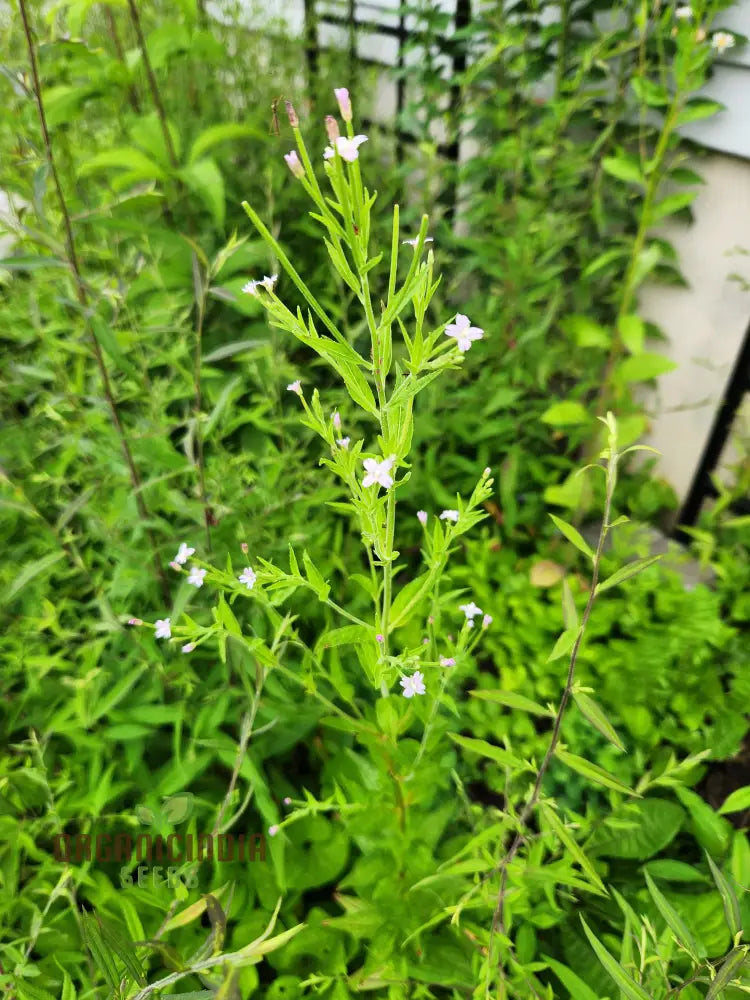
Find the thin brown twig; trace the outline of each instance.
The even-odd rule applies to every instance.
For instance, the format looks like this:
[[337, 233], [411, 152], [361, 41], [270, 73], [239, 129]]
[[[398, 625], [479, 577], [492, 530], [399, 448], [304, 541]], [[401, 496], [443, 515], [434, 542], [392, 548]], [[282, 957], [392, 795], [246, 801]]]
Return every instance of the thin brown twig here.
[[179, 165], [160, 92], [147, 49], [139, 14], [135, 0], [128, 0], [128, 6], [132, 23], [134, 27], [145, 68], [152, 97], [160, 123], [168, 156], [172, 167], [176, 170]]
[[[559, 742], [563, 716], [572, 693], [577, 657], [596, 596], [601, 560], [609, 523], [614, 479], [610, 465], [607, 475], [607, 488], [603, 519], [596, 550], [594, 555], [591, 587], [576, 639], [571, 651], [565, 687], [555, 718], [549, 744], [536, 778], [532, 792], [518, 818], [518, 830], [507, 852], [495, 870], [500, 873], [500, 884], [495, 911], [493, 915], [488, 951], [491, 957], [493, 938], [496, 933], [504, 934], [504, 905], [507, 888], [508, 868], [524, 841], [524, 829], [539, 800], [543, 781]], [[609, 463], [616, 463], [616, 455], [610, 450]]]
[[46, 156], [64, 223], [68, 261], [73, 276], [79, 303], [84, 311], [85, 321], [102, 381], [104, 393], [108, 403], [113, 421], [129, 471], [137, 508], [151, 546], [154, 564], [165, 600], [169, 601], [169, 590], [165, 574], [157, 553], [156, 541], [151, 529], [147, 524], [149, 516], [141, 491], [141, 482], [114, 397], [110, 380], [100, 343], [88, 319], [89, 299], [79, 263], [71, 220], [58, 171], [48, 128], [32, 32], [25, 0], [18, 0], [29, 56], [34, 92]]

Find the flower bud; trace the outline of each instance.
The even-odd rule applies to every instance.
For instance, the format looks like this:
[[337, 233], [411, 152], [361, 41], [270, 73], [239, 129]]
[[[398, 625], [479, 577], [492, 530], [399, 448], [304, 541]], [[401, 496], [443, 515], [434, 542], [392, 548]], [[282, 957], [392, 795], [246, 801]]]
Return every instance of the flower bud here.
[[291, 127], [295, 128], [299, 126], [299, 120], [295, 110], [291, 102], [287, 100], [285, 103], [286, 112], [288, 117], [289, 123]]
[[302, 178], [306, 174], [303, 166], [299, 159], [297, 152], [294, 150], [284, 155], [284, 158], [293, 175], [297, 178]]
[[328, 115], [325, 119], [326, 131], [329, 139], [333, 144], [340, 136], [340, 132], [338, 124], [336, 120], [333, 116]]
[[348, 88], [334, 88], [334, 93], [338, 102], [341, 116], [345, 122], [352, 122], [352, 110]]

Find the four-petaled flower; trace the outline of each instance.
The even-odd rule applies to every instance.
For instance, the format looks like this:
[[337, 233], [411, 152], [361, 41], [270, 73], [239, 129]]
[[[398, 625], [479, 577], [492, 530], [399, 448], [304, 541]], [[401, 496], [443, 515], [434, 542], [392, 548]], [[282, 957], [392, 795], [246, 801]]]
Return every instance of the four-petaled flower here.
[[252, 568], [246, 567], [242, 572], [238, 578], [240, 583], [246, 584], [247, 589], [252, 589], [256, 581], [256, 575]]
[[403, 693], [406, 698], [410, 698], [416, 695], [422, 695], [426, 692], [423, 675], [420, 671], [416, 671], [409, 677], [401, 677], [400, 682], [403, 689]]
[[287, 385], [287, 390], [295, 393], [301, 396], [301, 384], [300, 380], [297, 380], [292, 383]]
[[[358, 147], [363, 143], [368, 141], [368, 136], [359, 134], [351, 138], [340, 136], [335, 141], [335, 148], [341, 158], [350, 163], [354, 162], [358, 157]], [[324, 152], [324, 158], [329, 159], [333, 158], [335, 154], [333, 146], [328, 146]]]
[[721, 54], [727, 49], [733, 47], [735, 44], [735, 39], [733, 35], [727, 32], [720, 31], [712, 35], [711, 44], [714, 49]]
[[[403, 240], [401, 245], [409, 245], [413, 247], [416, 247], [418, 243], [418, 237], [411, 239]], [[426, 237], [424, 241], [425, 244], [430, 243], [434, 241], [432, 237]]]
[[296, 178], [300, 178], [304, 177], [305, 173], [304, 167], [300, 161], [296, 150], [293, 150], [283, 156], [288, 166], [292, 173]]
[[340, 114], [345, 122], [350, 122], [352, 119], [352, 109], [348, 88], [334, 88], [334, 94], [338, 102]]
[[444, 520], [448, 520], [453, 522], [457, 522], [459, 518], [459, 510], [447, 509], [440, 514], [439, 519]]
[[452, 657], [440, 657], [440, 665], [444, 667], [450, 667], [455, 666], [456, 660]]
[[350, 437], [344, 437], [336, 440], [336, 444], [343, 449], [347, 450], [350, 443]]
[[206, 569], [196, 567], [192, 567], [187, 579], [187, 583], [196, 587], [199, 588], [203, 585], [204, 579], [207, 573]]
[[364, 459], [363, 463], [366, 473], [362, 484], [364, 488], [370, 487], [376, 483], [386, 489], [390, 488], [393, 484], [393, 480], [390, 471], [396, 458], [392, 456], [384, 459], [379, 462], [373, 458]]
[[191, 556], [195, 553], [195, 549], [190, 547], [185, 543], [181, 543], [177, 554], [174, 559], [175, 562], [181, 565], [185, 564], [190, 556]]
[[454, 323], [446, 325], [445, 334], [448, 336], [456, 339], [459, 351], [463, 353], [469, 350], [472, 342], [482, 338], [483, 334], [483, 329], [471, 326], [470, 321], [466, 315], [462, 314], [457, 314]]
[[155, 623], [155, 638], [159, 639], [164, 638], [168, 639], [171, 638], [171, 618], [167, 618], [162, 620], [157, 620]]
[[483, 613], [481, 608], [478, 607], [473, 601], [467, 604], [459, 606], [460, 610], [464, 611], [467, 620], [473, 621], [474, 617]]
[[428, 519], [428, 515], [426, 511], [420, 510], [416, 515], [419, 521], [423, 526], [426, 525]]

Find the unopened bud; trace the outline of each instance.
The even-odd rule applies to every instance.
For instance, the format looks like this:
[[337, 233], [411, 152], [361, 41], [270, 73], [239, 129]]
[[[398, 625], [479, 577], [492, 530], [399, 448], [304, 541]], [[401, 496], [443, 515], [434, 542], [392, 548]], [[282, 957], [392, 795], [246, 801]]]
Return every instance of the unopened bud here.
[[351, 122], [352, 118], [352, 108], [348, 89], [344, 88], [334, 88], [334, 93], [338, 103], [341, 116], [345, 122]]
[[248, 543], [244, 542], [242, 542], [240, 547], [243, 554], [247, 554], [249, 549]]
[[293, 175], [298, 179], [304, 177], [305, 173], [304, 168], [298, 156], [297, 152], [294, 150], [284, 155], [284, 158]]
[[333, 144], [340, 136], [340, 132], [338, 124], [336, 120], [333, 116], [328, 115], [325, 119], [326, 131], [329, 139]]
[[299, 123], [299, 119], [293, 106], [289, 100], [285, 101], [285, 106], [288, 118], [290, 125], [294, 128], [298, 127]]

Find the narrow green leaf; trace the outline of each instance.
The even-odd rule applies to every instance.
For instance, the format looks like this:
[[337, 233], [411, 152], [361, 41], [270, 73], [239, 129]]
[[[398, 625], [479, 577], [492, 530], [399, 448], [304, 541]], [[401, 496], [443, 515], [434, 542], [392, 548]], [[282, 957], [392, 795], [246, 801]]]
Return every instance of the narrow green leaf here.
[[625, 752], [625, 746], [614, 728], [599, 705], [585, 693], [578, 691], [573, 691], [573, 697], [579, 709], [586, 719], [608, 740], [621, 751]]
[[558, 748], [555, 753], [559, 760], [573, 770], [596, 783], [625, 795], [640, 798], [640, 794], [633, 790], [603, 769], [583, 758]]
[[739, 903], [737, 897], [725, 876], [714, 862], [709, 853], [705, 854], [713, 877], [722, 899], [727, 925], [733, 938], [743, 929], [742, 921]]
[[552, 661], [561, 657], [568, 653], [572, 648], [576, 640], [578, 633], [578, 628], [566, 629], [558, 638], [552, 651], [548, 657], [547, 662]]
[[738, 975], [747, 958], [750, 948], [746, 945], [734, 949], [730, 952], [725, 961], [719, 969], [705, 996], [705, 1000], [715, 1000], [722, 995], [723, 991]]
[[549, 513], [549, 516], [553, 521], [556, 526], [566, 538], [570, 541], [584, 554], [589, 558], [593, 560], [594, 556], [594, 552], [584, 539], [578, 530], [572, 525], [553, 514]]
[[706, 956], [705, 948], [695, 940], [690, 930], [676, 911], [656, 885], [646, 870], [645, 875], [648, 888], [654, 903], [677, 940], [690, 954], [693, 959], [698, 961]]
[[597, 957], [611, 978], [623, 993], [626, 1000], [652, 1000], [652, 998], [620, 965], [602, 944], [589, 928], [583, 916], [580, 917], [586, 935]]
[[516, 692], [509, 691], [476, 689], [469, 692], [471, 696], [482, 700], [494, 702], [535, 715], [547, 717], [554, 717], [554, 712], [538, 703]]
[[750, 809], [750, 785], [737, 789], [729, 795], [722, 805], [718, 810], [719, 815], [736, 812], [741, 812]]
[[659, 554], [648, 558], [637, 560], [622, 567], [614, 573], [606, 580], [598, 584], [596, 588], [596, 594], [603, 592], [619, 584], [643, 571], [658, 561], [661, 557]]
[[65, 557], [65, 551], [51, 552], [47, 555], [26, 565], [22, 571], [16, 575], [2, 600], [3, 603], [7, 603], [24, 587], [32, 580]]
[[594, 993], [588, 985], [575, 974], [572, 970], [546, 955], [540, 956], [560, 980], [568, 991], [572, 1000], [599, 1000], [598, 994]]
[[603, 895], [607, 895], [606, 889], [600, 877], [596, 871], [592, 863], [574, 837], [566, 828], [552, 807], [542, 802], [541, 810], [546, 821], [558, 839], [567, 850], [570, 855], [588, 876], [598, 892]]
[[307, 579], [312, 586], [321, 601], [326, 601], [330, 592], [330, 587], [326, 582], [323, 576], [315, 566], [306, 551], [303, 551], [303, 561]]
[[507, 750], [493, 745], [483, 740], [461, 736], [453, 733], [449, 733], [450, 738], [465, 750], [475, 753], [492, 760], [503, 767], [508, 767], [523, 771], [529, 770], [530, 766]]

